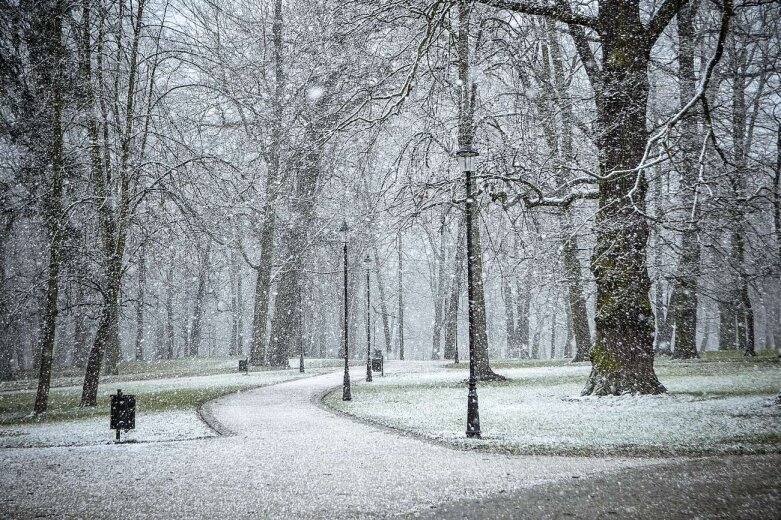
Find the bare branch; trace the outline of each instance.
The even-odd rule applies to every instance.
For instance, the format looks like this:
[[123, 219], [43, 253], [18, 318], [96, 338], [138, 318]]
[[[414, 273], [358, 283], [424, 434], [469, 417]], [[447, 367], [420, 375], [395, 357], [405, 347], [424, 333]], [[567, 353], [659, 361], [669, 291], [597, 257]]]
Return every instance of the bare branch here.
[[506, 10], [525, 14], [546, 16], [564, 23], [587, 27], [596, 30], [598, 29], [598, 23], [596, 17], [574, 13], [568, 3], [557, 1], [553, 3], [544, 1], [537, 1], [531, 0], [527, 1], [505, 0], [477, 0], [481, 3], [489, 6]]

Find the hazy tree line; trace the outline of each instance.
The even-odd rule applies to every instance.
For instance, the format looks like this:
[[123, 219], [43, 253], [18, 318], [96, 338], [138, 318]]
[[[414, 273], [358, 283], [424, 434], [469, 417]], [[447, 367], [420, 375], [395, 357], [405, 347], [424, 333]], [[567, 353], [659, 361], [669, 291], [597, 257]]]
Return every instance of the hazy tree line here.
[[464, 183], [452, 154], [460, 144], [478, 146], [476, 253], [479, 375], [492, 379], [488, 358], [571, 358], [593, 364], [586, 393], [664, 392], [652, 369], [655, 354], [691, 358], [704, 349], [777, 349], [781, 340], [781, 143], [778, 70], [781, 12], [775, 2], [602, 0], [589, 3], [437, 0], [393, 2], [345, 1], [48, 0], [0, 2], [1, 159], [0, 202], [0, 378], [39, 377], [38, 412], [44, 411], [52, 369], [84, 373], [83, 406], [94, 405], [101, 373], [116, 373], [121, 362], [209, 356], [247, 356], [252, 364], [286, 367], [290, 356], [337, 357], [342, 351], [341, 243], [335, 231], [344, 219], [350, 227], [349, 342], [364, 346], [364, 258], [370, 258], [374, 346], [395, 358], [441, 359], [466, 358]]

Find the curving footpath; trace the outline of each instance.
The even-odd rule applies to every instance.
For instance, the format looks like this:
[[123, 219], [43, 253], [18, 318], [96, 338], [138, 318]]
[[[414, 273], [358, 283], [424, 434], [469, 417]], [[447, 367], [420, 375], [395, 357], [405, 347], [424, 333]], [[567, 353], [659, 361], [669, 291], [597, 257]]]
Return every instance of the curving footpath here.
[[[660, 459], [608, 459], [538, 456], [514, 456], [457, 451], [362, 423], [325, 411], [314, 402], [324, 391], [341, 383], [340, 372], [284, 383], [228, 396], [207, 404], [202, 413], [232, 435], [207, 439], [164, 443], [111, 445], [67, 448], [13, 449], [0, 450], [0, 517], [108, 518], [252, 518], [263, 517], [334, 518], [381, 517], [401, 515], [454, 517], [467, 512], [470, 518], [502, 516], [498, 513], [524, 510], [523, 495], [534, 490], [564, 489], [573, 482], [592, 482], [625, 471], [659, 468]], [[548, 516], [537, 506], [515, 517]], [[553, 511], [550, 517], [559, 517], [562, 513]], [[480, 503], [489, 506], [482, 514]]]

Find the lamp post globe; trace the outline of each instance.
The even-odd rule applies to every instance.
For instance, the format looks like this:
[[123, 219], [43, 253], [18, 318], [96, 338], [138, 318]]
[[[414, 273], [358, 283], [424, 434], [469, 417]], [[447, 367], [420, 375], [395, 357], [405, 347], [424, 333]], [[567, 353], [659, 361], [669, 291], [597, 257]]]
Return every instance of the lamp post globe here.
[[468, 300], [468, 315], [469, 367], [467, 421], [466, 436], [470, 438], [477, 438], [481, 436], [478, 399], [476, 388], [475, 359], [475, 318], [476, 306], [474, 290], [473, 243], [473, 235], [472, 231], [473, 221], [472, 174], [474, 166], [474, 158], [479, 156], [479, 152], [470, 143], [460, 147], [455, 154], [458, 160], [461, 170], [464, 175], [466, 196], [465, 205], [465, 219], [467, 250], [467, 278]]
[[344, 368], [343, 391], [343, 401], [348, 401], [352, 400], [349, 370], [348, 327], [348, 253], [347, 249], [349, 228], [344, 220], [339, 230], [338, 229], [343, 245], [343, 275], [344, 313], [344, 321], [343, 325], [344, 331]]
[[367, 254], [363, 261], [366, 272], [366, 303], [367, 307], [366, 314], [366, 330], [367, 342], [366, 375], [366, 382], [372, 382], [371, 353], [371, 345], [370, 314], [371, 310], [370, 297], [370, 269], [372, 264], [371, 257]]

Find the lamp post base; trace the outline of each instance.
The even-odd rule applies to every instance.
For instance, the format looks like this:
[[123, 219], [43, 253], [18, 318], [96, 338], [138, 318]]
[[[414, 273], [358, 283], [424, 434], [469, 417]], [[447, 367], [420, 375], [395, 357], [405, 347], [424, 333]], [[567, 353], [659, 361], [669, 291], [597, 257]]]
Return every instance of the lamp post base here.
[[343, 398], [342, 396], [343, 401], [351, 401], [352, 397], [351, 396], [351, 390], [349, 374], [345, 372], [343, 384]]
[[474, 378], [470, 378], [469, 382], [468, 403], [466, 436], [469, 438], [480, 438], [481, 434], [479, 414], [478, 398], [476, 390], [476, 382]]

